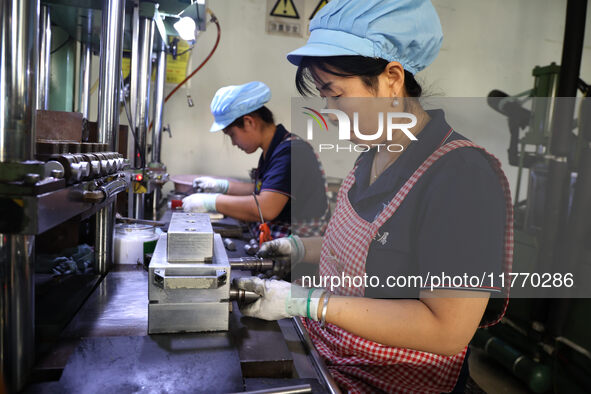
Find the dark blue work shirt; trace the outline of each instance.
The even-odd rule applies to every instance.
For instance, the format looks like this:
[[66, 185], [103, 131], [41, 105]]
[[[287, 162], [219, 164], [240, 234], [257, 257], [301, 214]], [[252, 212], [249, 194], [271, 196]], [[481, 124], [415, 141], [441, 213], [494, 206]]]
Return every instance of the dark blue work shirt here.
[[[390, 275], [439, 275], [443, 272], [452, 275], [478, 275], [502, 272], [504, 249], [505, 213], [505, 200], [501, 184], [489, 161], [482, 152], [474, 148], [464, 147], [448, 153], [434, 163], [414, 186], [396, 212], [380, 229], [377, 236], [371, 243], [366, 262], [367, 276], [374, 275], [384, 280]], [[367, 221], [372, 222], [414, 172], [442, 143], [451, 128], [445, 120], [443, 110], [428, 111], [431, 120], [393, 164], [385, 170], [373, 184], [369, 185], [370, 174], [375, 149], [360, 155], [355, 175], [356, 180], [348, 194], [350, 202], [358, 214]], [[409, 291], [386, 286], [377, 288], [366, 288], [366, 295], [373, 298], [418, 298], [418, 290], [409, 296]], [[465, 138], [454, 131], [448, 137], [446, 142]]]
[[325, 179], [319, 162], [310, 144], [294, 136], [286, 130], [284, 126], [279, 123], [265, 157], [261, 154], [255, 176], [255, 191], [258, 195], [262, 191], [269, 191], [281, 193], [290, 198], [274, 222], [281, 223], [288, 227], [292, 219], [303, 220], [318, 218], [325, 214], [328, 206], [325, 185]]

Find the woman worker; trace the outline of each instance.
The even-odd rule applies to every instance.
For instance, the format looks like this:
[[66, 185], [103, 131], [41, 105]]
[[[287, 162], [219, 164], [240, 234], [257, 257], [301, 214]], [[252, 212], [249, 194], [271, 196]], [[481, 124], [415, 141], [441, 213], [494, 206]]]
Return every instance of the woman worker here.
[[[209, 212], [219, 212], [231, 217], [251, 223], [251, 231], [258, 236], [261, 213], [268, 225], [273, 239], [286, 236], [293, 232], [302, 236], [318, 236], [323, 234], [327, 224], [329, 215], [324, 172], [311, 146], [295, 135], [288, 132], [281, 124], [275, 126], [273, 114], [265, 105], [271, 98], [270, 88], [262, 82], [255, 81], [243, 85], [223, 87], [217, 91], [211, 103], [211, 111], [215, 119], [209, 131], [214, 132], [221, 131], [231, 139], [232, 144], [249, 154], [262, 150], [258, 165], [252, 176], [254, 182], [239, 182], [200, 176], [193, 181], [194, 187], [198, 192], [183, 199], [183, 207], [186, 211]], [[298, 214], [292, 215], [291, 201], [298, 198]], [[292, 163], [298, 166], [292, 170]], [[292, 161], [292, 156], [298, 159]]]
[[[382, 279], [416, 274], [425, 279], [429, 272], [507, 273], [512, 263], [512, 209], [508, 184], [497, 160], [453, 130], [447, 123], [442, 111], [425, 111], [418, 102], [421, 90], [413, 75], [433, 61], [439, 51], [442, 35], [439, 19], [429, 0], [373, 0], [361, 1], [333, 0], [320, 10], [310, 24], [311, 35], [306, 45], [290, 53], [287, 60], [298, 66], [296, 84], [301, 93], [310, 93], [313, 85], [330, 107], [350, 113], [347, 97], [366, 98], [377, 112], [406, 112], [416, 116], [416, 124], [409, 130], [419, 141], [413, 141], [398, 130], [388, 142], [385, 133], [371, 142], [376, 146], [392, 143], [403, 145], [402, 152], [375, 148], [361, 155], [339, 190], [337, 205], [323, 237], [306, 238], [294, 237], [264, 243], [260, 254], [291, 255], [292, 264], [302, 261], [319, 263], [320, 278], [375, 277]], [[391, 288], [373, 288], [365, 283], [332, 282], [327, 288], [304, 288], [281, 281], [252, 278], [238, 279], [239, 288], [257, 292], [262, 298], [242, 308], [243, 314], [269, 320], [301, 315], [311, 338], [337, 383], [348, 392], [462, 392], [467, 374], [467, 347], [477, 328], [498, 322], [504, 313], [508, 294], [506, 289], [497, 294], [491, 289], [476, 289], [462, 285], [430, 289], [428, 281], [413, 289], [411, 295]], [[360, 112], [359, 130], [377, 130]], [[368, 143], [352, 133], [352, 143]], [[500, 309], [492, 310], [493, 301], [500, 301]], [[492, 293], [502, 299], [489, 299]]]

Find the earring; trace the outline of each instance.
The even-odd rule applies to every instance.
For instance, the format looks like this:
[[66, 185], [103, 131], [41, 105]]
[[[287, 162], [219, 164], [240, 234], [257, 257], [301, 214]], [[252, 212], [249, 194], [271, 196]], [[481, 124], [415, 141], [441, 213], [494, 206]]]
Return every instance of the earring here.
[[392, 107], [397, 107], [399, 105], [399, 101], [398, 98], [394, 98], [393, 102], [392, 103]]

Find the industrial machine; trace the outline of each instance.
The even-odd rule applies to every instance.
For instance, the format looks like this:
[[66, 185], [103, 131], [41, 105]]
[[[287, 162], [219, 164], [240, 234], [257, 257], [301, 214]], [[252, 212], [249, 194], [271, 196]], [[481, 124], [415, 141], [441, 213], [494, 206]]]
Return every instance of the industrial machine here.
[[[160, 155], [167, 55], [170, 51], [169, 36], [178, 34], [172, 25], [184, 17], [193, 21], [193, 31], [205, 28], [206, 2], [189, 0], [152, 2], [116, 0], [76, 2], [57, 0], [23, 0], [0, 2], [0, 192], [0, 389], [4, 382], [9, 392], [21, 390], [29, 379], [34, 362], [44, 346], [38, 341], [58, 335], [93, 290], [106, 276], [113, 264], [113, 231], [116, 213], [141, 219], [146, 212], [155, 220], [157, 208], [162, 204], [161, 188], [168, 176]], [[54, 269], [49, 275], [35, 274], [47, 253], [59, 261], [60, 245], [71, 247], [85, 243], [92, 257], [85, 256], [84, 275], [70, 275], [74, 269]], [[96, 122], [90, 120], [90, 97], [98, 86], [98, 114]], [[122, 78], [123, 50], [129, 50], [131, 61], [129, 78]], [[55, 313], [48, 312], [44, 303], [53, 298], [65, 300]], [[94, 87], [91, 78], [92, 55], [98, 55], [100, 66]], [[153, 59], [157, 59], [154, 92], [150, 92]], [[57, 315], [61, 320], [48, 331], [46, 318], [53, 319]], [[153, 102], [154, 128], [149, 130], [149, 113]], [[127, 114], [129, 126], [120, 126], [120, 113]], [[146, 194], [153, 206], [143, 207]], [[151, 160], [147, 141], [151, 134]], [[51, 275], [68, 273], [63, 279]], [[129, 205], [124, 200], [127, 189]]]
[[[588, 205], [591, 198], [591, 87], [579, 77], [584, 36], [587, 0], [569, 0], [567, 6], [562, 63], [533, 68], [535, 82], [532, 90], [512, 96], [497, 90], [491, 92], [488, 101], [490, 106], [508, 117], [511, 140], [508, 151], [509, 163], [520, 168], [515, 195], [515, 242], [513, 272], [572, 272], [579, 282], [580, 287], [588, 288], [586, 281], [591, 273], [591, 251], [588, 246], [591, 233], [591, 212]], [[591, 391], [591, 340], [590, 299], [570, 292], [569, 297], [545, 296], [539, 292], [537, 298], [512, 297], [505, 317], [499, 326], [478, 330], [472, 344], [482, 349], [523, 382], [532, 392], [582, 393]], [[527, 171], [527, 198], [521, 199], [519, 192]], [[526, 108], [526, 101], [531, 101], [531, 106]], [[582, 96], [576, 97], [579, 90]]]

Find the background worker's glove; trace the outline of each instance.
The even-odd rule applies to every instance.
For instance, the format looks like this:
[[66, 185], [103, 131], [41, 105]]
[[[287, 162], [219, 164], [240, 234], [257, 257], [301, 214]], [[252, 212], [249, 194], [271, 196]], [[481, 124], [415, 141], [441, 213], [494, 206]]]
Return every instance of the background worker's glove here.
[[193, 180], [193, 190], [198, 193], [216, 193], [227, 194], [229, 187], [229, 181], [225, 179], [218, 179], [210, 177], [204, 176], [206, 177], [198, 177]]
[[302, 316], [311, 318], [316, 321], [318, 320], [317, 311], [319, 302], [324, 290], [306, 288], [283, 281], [267, 279], [261, 279], [257, 277], [247, 277], [243, 278], [238, 278], [234, 281], [238, 288], [248, 291], [252, 291], [261, 296], [258, 300], [253, 303], [242, 306], [240, 309], [243, 315], [271, 321], [294, 316]]
[[204, 213], [209, 212], [216, 212], [216, 200], [219, 194], [197, 193], [185, 197], [182, 201], [183, 211]]
[[305, 247], [300, 237], [296, 235], [289, 235], [291, 236], [276, 239], [262, 244], [257, 255], [264, 258], [281, 258], [290, 262], [292, 266], [302, 261], [305, 255]]

